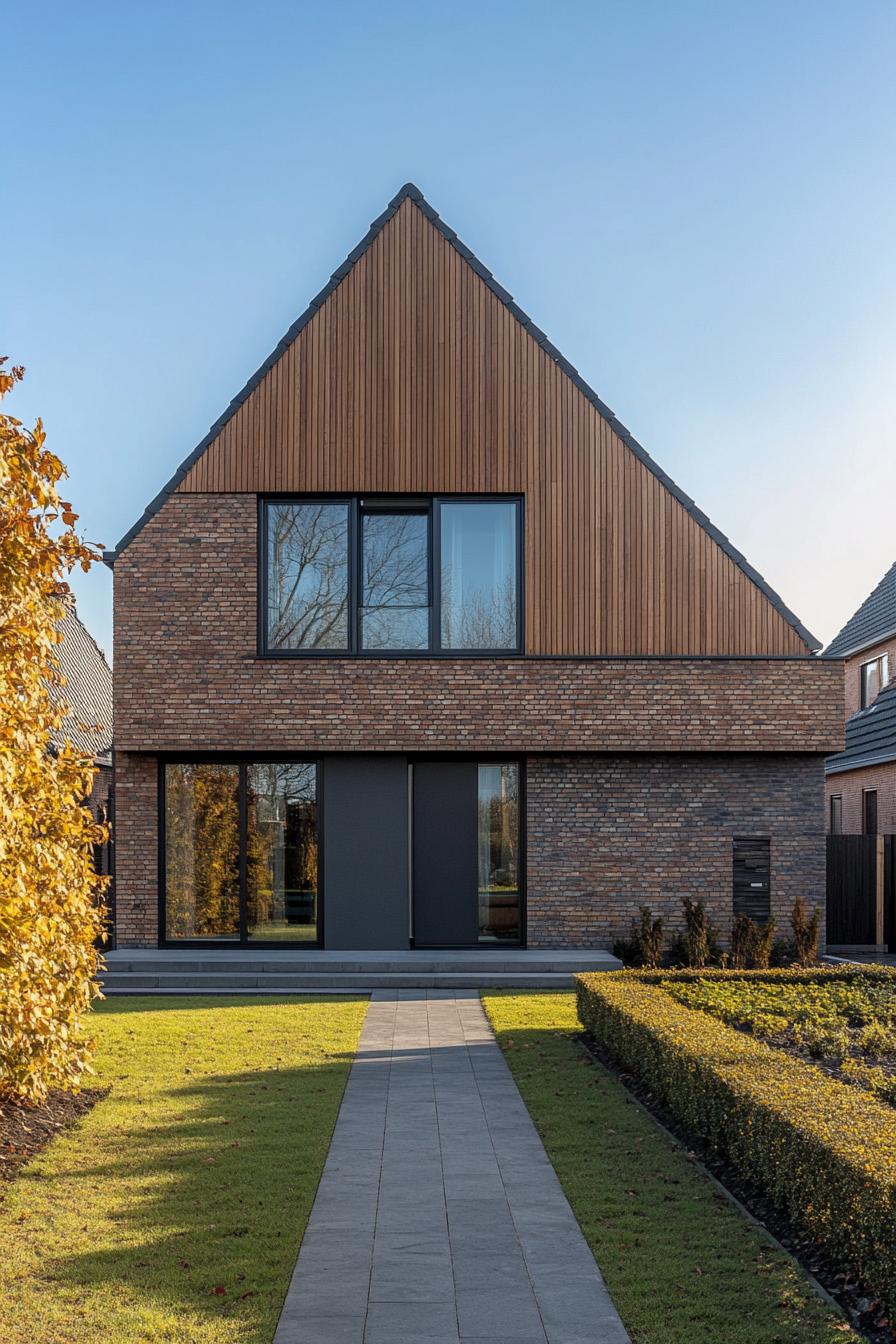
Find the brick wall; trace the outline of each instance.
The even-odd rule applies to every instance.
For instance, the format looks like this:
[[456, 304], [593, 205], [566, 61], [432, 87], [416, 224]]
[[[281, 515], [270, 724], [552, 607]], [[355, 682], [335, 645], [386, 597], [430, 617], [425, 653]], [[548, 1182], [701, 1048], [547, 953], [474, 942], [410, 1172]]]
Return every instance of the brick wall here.
[[882, 834], [896, 834], [896, 761], [831, 775], [826, 778], [827, 817], [826, 826], [830, 829], [830, 798], [834, 795], [842, 796], [842, 834], [861, 834], [864, 829], [863, 806], [863, 790], [876, 789], [878, 793], [878, 831]]
[[115, 868], [116, 932], [118, 945], [126, 947], [156, 946], [158, 938], [158, 892], [157, 763], [155, 758], [116, 752], [115, 764]]
[[528, 941], [531, 946], [610, 946], [615, 938], [627, 934], [640, 905], [646, 904], [663, 917], [669, 930], [682, 927], [681, 895], [700, 897], [724, 936], [729, 933], [732, 919], [732, 840], [735, 835], [771, 837], [771, 910], [783, 932], [797, 893], [824, 910], [825, 858], [823, 839], [823, 764], [819, 756], [647, 756], [532, 757], [527, 768]]
[[115, 563], [115, 651], [116, 743], [124, 751], [196, 749], [243, 750], [666, 750], [835, 751], [842, 748], [842, 671], [837, 663], [813, 659], [402, 659], [257, 659], [256, 500], [250, 495], [174, 495]]
[[[797, 892], [824, 905], [823, 766], [820, 756], [704, 755], [644, 755], [638, 756], [557, 756], [529, 758], [527, 773], [528, 940], [531, 946], [610, 946], [615, 938], [627, 933], [640, 904], [649, 903], [673, 928], [681, 924], [680, 895], [701, 896], [725, 935], [731, 926], [732, 836], [769, 835], [772, 841], [772, 908], [783, 928]], [[118, 945], [155, 946], [157, 939], [157, 764], [153, 756], [117, 755], [116, 797]]]

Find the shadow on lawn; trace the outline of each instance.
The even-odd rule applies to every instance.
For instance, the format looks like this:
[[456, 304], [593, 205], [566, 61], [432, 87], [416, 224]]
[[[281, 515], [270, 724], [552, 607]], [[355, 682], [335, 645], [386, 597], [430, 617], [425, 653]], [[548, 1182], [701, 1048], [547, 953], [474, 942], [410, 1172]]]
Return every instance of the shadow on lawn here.
[[344, 1051], [323, 1066], [272, 1068], [209, 1076], [167, 1091], [153, 1119], [142, 1119], [140, 1112], [97, 1137], [97, 1160], [89, 1167], [74, 1163], [58, 1175], [84, 1191], [83, 1207], [100, 1203], [106, 1224], [93, 1240], [116, 1241], [115, 1224], [121, 1226], [120, 1240], [111, 1247], [58, 1257], [52, 1267], [59, 1283], [82, 1294], [97, 1286], [118, 1286], [137, 1308], [191, 1318], [233, 1316], [239, 1323], [239, 1341], [270, 1340], [315, 1195], [352, 1055]]

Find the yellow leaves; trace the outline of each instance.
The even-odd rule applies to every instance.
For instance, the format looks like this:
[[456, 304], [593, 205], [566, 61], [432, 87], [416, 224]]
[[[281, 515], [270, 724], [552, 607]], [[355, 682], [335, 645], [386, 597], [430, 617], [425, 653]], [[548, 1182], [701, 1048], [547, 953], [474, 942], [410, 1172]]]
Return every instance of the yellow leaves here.
[[[76, 563], [87, 570], [98, 554], [73, 531], [78, 514], [57, 494], [57, 483], [66, 473], [61, 461], [43, 447], [45, 435], [40, 421], [31, 432], [9, 415], [0, 414], [0, 705], [0, 1008], [0, 1093], [40, 1101], [50, 1086], [75, 1088], [89, 1064], [91, 1044], [82, 1033], [82, 1018], [98, 992], [95, 980], [100, 960], [96, 945], [102, 931], [101, 897], [105, 881], [93, 872], [92, 847], [105, 837], [86, 805], [93, 778], [93, 762], [67, 745], [54, 753], [48, 748], [64, 722], [64, 702], [53, 698], [50, 687], [61, 682], [55, 651], [67, 587], [64, 576]], [[0, 397], [22, 377], [21, 369], [6, 369], [0, 359]]]

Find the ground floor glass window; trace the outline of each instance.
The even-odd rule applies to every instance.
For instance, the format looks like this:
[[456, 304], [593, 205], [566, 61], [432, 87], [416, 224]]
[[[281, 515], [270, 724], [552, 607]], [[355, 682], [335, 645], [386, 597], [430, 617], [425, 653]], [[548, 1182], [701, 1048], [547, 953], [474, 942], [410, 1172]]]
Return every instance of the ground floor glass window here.
[[177, 763], [164, 766], [164, 856], [165, 936], [167, 940], [317, 942], [319, 928], [317, 770], [315, 762]]
[[165, 767], [165, 851], [166, 937], [170, 939], [237, 939], [239, 935], [239, 771], [238, 765], [176, 764]]
[[316, 942], [317, 933], [318, 860], [317, 827], [316, 770], [314, 763], [264, 763], [247, 766], [247, 936], [268, 941]]
[[478, 848], [479, 942], [505, 941], [516, 942], [520, 941], [519, 836], [519, 766], [513, 763], [480, 763], [478, 767]]

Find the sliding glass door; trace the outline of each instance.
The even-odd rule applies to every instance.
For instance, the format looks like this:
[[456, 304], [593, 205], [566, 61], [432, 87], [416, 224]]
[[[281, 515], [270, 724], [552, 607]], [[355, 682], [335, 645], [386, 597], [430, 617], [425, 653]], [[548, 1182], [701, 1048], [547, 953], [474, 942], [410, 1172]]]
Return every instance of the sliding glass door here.
[[240, 764], [196, 762], [169, 763], [164, 766], [163, 848], [164, 932], [166, 941], [316, 943], [319, 937], [317, 764], [313, 762], [271, 762]]
[[247, 765], [246, 886], [246, 933], [249, 938], [265, 941], [316, 942], [318, 926], [318, 870], [316, 768], [314, 763], [264, 763]]

